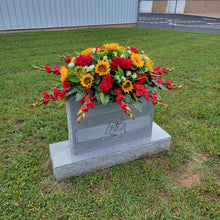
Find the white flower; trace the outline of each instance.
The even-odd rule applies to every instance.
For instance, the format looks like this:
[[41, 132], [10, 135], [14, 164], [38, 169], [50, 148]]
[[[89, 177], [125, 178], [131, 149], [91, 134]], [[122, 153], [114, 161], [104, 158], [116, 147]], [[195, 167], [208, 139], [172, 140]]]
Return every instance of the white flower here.
[[126, 81], [126, 78], [123, 76], [120, 78], [124, 81]]
[[130, 54], [132, 53], [131, 50], [128, 50], [127, 53]]
[[131, 76], [132, 72], [131, 74], [131, 71], [127, 71], [126, 74], [127, 76]]
[[96, 51], [96, 48], [93, 48], [93, 53], [97, 52]]
[[123, 54], [119, 57], [124, 58], [125, 58], [125, 54]]
[[109, 58], [106, 56], [104, 56], [103, 59], [106, 60]]
[[113, 51], [115, 52], [113, 52], [114, 56], [117, 56], [117, 52]]
[[148, 72], [148, 68], [146, 67], [144, 71], [147, 72]]
[[136, 79], [137, 78], [137, 74], [135, 72], [132, 76], [133, 79]]
[[147, 61], [150, 59], [148, 57], [144, 57], [144, 60]]
[[95, 66], [93, 65], [89, 66], [90, 67], [86, 66], [84, 67], [87, 72], [88, 70], [88, 72], [93, 70]]
[[120, 75], [116, 75], [116, 78], [119, 83], [121, 82], [121, 80], [119, 76]]
[[72, 62], [68, 64], [68, 67], [74, 67], [76, 65]]

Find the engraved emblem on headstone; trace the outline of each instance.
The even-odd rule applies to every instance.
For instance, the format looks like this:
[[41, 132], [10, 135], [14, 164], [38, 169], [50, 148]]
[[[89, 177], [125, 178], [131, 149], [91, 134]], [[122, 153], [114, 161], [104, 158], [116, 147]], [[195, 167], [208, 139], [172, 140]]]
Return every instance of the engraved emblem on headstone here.
[[126, 133], [126, 125], [123, 119], [119, 119], [118, 121], [109, 123], [105, 132], [106, 137], [105, 138], [105, 139], [109, 139], [110, 138], [119, 136]]

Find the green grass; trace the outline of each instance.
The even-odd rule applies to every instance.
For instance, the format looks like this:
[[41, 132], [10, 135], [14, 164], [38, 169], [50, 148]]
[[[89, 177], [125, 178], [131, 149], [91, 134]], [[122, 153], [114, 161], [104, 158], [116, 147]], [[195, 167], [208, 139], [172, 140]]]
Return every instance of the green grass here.
[[[130, 28], [101, 28], [99, 29], [88, 29], [63, 31], [5, 34], [0, 35], [1, 52], [0, 57], [0, 89], [1, 93], [0, 106], [1, 183], [1, 194], [0, 207], [1, 219], [181, 219], [220, 219], [220, 158], [219, 141], [220, 133], [219, 129], [220, 65], [220, 38], [218, 34], [185, 32], [164, 30], [157, 30]], [[72, 178], [61, 183], [57, 183], [53, 174], [49, 152], [49, 144], [60, 141], [67, 140], [68, 136], [66, 113], [64, 106], [60, 107], [55, 103], [48, 106], [32, 110], [28, 107], [41, 96], [43, 91], [49, 92], [54, 83], [46, 80], [49, 75], [32, 70], [32, 65], [61, 64], [55, 55], [59, 54], [68, 55], [91, 46], [100, 45], [105, 42], [117, 42], [123, 45], [128, 44], [146, 51], [149, 57], [158, 65], [170, 67], [176, 66], [176, 70], [166, 77], [180, 85], [184, 84], [183, 90], [163, 92], [163, 99], [169, 106], [168, 112], [158, 106], [155, 109], [154, 121], [167, 131], [172, 136], [171, 151], [155, 155], [86, 175]]]

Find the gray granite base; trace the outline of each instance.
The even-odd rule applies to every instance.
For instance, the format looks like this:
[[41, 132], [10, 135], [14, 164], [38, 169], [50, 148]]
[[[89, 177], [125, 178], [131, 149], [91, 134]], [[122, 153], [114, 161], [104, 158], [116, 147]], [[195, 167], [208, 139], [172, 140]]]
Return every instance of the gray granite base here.
[[106, 168], [111, 167], [116, 164], [118, 164], [137, 159], [149, 154], [155, 154], [169, 149], [171, 138], [171, 136], [156, 124], [153, 123], [152, 133], [151, 137], [145, 138], [140, 139], [131, 141], [124, 144], [115, 145], [110, 147], [97, 150], [76, 155], [72, 155], [69, 142], [69, 140], [52, 144], [50, 144], [50, 153], [52, 161], [53, 169], [54, 173], [56, 177], [57, 181], [61, 181], [65, 179], [73, 176], [77, 176], [91, 172], [100, 170]]

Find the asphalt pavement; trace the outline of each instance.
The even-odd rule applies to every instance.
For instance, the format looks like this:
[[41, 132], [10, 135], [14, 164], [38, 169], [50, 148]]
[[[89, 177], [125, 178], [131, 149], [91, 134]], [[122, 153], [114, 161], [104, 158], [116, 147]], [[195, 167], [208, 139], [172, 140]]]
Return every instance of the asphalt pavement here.
[[216, 33], [220, 33], [220, 18], [207, 17], [203, 16], [199, 16], [180, 14], [170, 14], [148, 13], [139, 13], [137, 27], [144, 28], [164, 29], [177, 30], [188, 31], [201, 32]]

